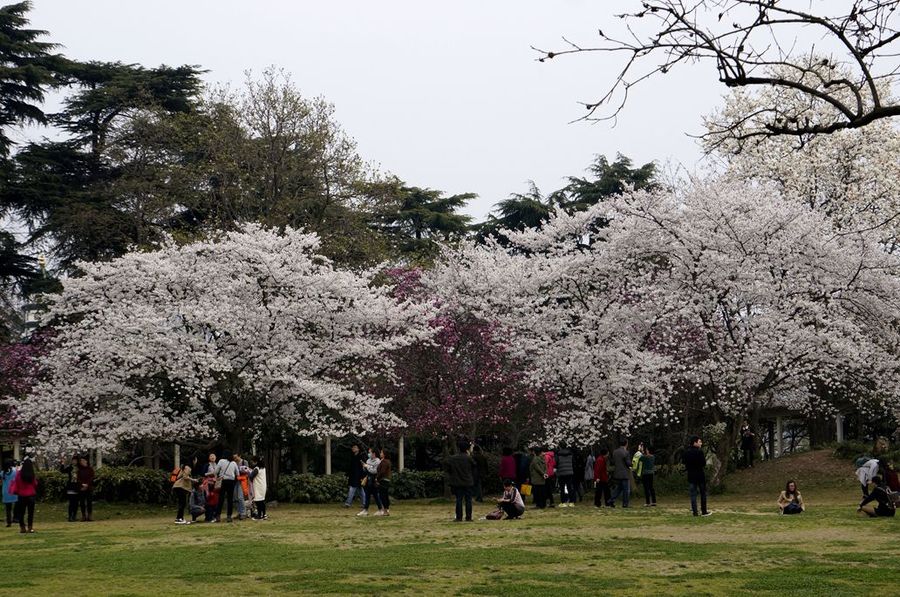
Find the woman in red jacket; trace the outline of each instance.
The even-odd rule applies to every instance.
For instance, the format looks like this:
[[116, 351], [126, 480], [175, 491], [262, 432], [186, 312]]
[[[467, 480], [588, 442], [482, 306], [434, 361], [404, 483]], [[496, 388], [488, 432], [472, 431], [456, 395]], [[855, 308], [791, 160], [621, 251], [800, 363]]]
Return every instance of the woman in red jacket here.
[[608, 459], [609, 450], [605, 447], [600, 450], [599, 456], [596, 459], [594, 465], [594, 473], [595, 491], [594, 506], [600, 508], [611, 499], [611, 492], [609, 486]]
[[77, 476], [77, 480], [79, 485], [79, 501], [82, 517], [81, 522], [92, 521], [93, 501], [93, 486], [95, 474], [87, 458], [83, 455], [79, 461]]
[[513, 450], [509, 446], [502, 449], [502, 455], [499, 466], [499, 476], [501, 480], [508, 479], [516, 479], [516, 463], [513, 454]]
[[[33, 461], [27, 458], [22, 464], [13, 481], [10, 489], [12, 494], [18, 496], [18, 500], [16, 503], [16, 518], [19, 520], [21, 533], [34, 533], [33, 524], [36, 494], [38, 482], [36, 478]], [[27, 527], [26, 524], [26, 511], [27, 513]]]

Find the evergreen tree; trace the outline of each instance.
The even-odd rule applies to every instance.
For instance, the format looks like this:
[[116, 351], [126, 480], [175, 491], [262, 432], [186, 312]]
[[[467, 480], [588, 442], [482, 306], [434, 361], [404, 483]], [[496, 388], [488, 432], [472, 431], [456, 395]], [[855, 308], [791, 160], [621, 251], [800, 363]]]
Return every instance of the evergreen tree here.
[[70, 269], [76, 261], [106, 259], [121, 255], [132, 245], [142, 245], [160, 232], [148, 225], [141, 210], [118, 191], [127, 168], [120, 155], [121, 147], [110, 142], [127, 122], [149, 111], [168, 113], [187, 112], [193, 108], [200, 87], [199, 70], [190, 66], [147, 69], [139, 66], [102, 62], [81, 63], [65, 61], [61, 73], [64, 82], [76, 90], [64, 102], [64, 110], [50, 117], [49, 121], [72, 135], [68, 140], [31, 143], [15, 155], [8, 183], [0, 196], [0, 206], [10, 209], [27, 223], [31, 231], [30, 242], [46, 242], [60, 266]]
[[45, 31], [25, 28], [29, 22], [26, 15], [32, 6], [29, 1], [0, 7], [0, 93], [0, 155], [7, 156], [13, 143], [7, 133], [6, 128], [25, 122], [46, 123], [47, 119], [39, 105], [43, 102], [45, 89], [53, 84], [57, 57], [51, 56], [50, 51], [57, 45], [39, 40], [46, 35]]
[[650, 190], [655, 188], [656, 166], [652, 161], [638, 168], [633, 168], [631, 159], [621, 154], [617, 154], [615, 162], [610, 163], [604, 155], [598, 155], [588, 169], [592, 177], [569, 177], [569, 183], [558, 195], [558, 205], [568, 212], [584, 210], [593, 205], [625, 191], [630, 186], [636, 190], [645, 189]]
[[455, 234], [464, 234], [469, 228], [471, 217], [458, 211], [470, 200], [478, 196], [473, 193], [467, 193], [444, 196], [444, 192], [432, 189], [406, 186], [401, 183], [396, 187], [394, 196], [375, 217], [375, 226], [393, 239], [397, 250], [402, 254], [427, 258], [433, 255], [436, 248], [434, 239], [446, 239]]

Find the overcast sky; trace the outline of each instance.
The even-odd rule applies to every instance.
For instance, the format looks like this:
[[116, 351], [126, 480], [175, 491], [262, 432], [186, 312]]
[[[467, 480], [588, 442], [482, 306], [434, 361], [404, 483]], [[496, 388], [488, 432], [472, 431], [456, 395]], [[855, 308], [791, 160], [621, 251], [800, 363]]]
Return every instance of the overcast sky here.
[[529, 0], [430, 2], [419, 0], [366, 0], [302, 1], [162, 0], [126, 2], [119, 0], [35, 0], [31, 26], [50, 31], [49, 40], [63, 45], [62, 52], [73, 59], [118, 60], [148, 66], [194, 64], [209, 70], [206, 81], [241, 83], [245, 70], [277, 65], [289, 71], [305, 95], [322, 95], [335, 104], [337, 119], [358, 142], [361, 156], [414, 185], [440, 189], [450, 193], [473, 192], [480, 196], [466, 210], [481, 220], [496, 202], [512, 192], [524, 191], [530, 178], [546, 193], [561, 187], [566, 176], [580, 174], [596, 154], [623, 153], [640, 163], [652, 160], [694, 167], [701, 154], [688, 134], [701, 132], [701, 117], [720, 103], [724, 88], [717, 85], [712, 64], [674, 72], [636, 89], [616, 125], [568, 122], [583, 114], [577, 100], [593, 101], [615, 75], [620, 64], [603, 55], [577, 55], [539, 64], [530, 46], [559, 48], [561, 36], [590, 44], [598, 27], [609, 33], [622, 25], [612, 15], [637, 5], [631, 0]]

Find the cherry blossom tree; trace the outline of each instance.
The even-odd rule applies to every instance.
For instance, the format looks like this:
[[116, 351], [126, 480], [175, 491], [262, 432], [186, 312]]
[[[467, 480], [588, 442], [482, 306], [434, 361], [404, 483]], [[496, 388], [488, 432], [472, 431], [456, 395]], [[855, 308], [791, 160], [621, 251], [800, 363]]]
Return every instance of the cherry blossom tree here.
[[[615, 201], [575, 215], [559, 214], [542, 229], [506, 235], [527, 252], [488, 244], [448, 250], [428, 283], [444, 300], [497, 320], [512, 331], [513, 351], [534, 366], [543, 380], [560, 388], [559, 414], [548, 424], [549, 436], [590, 443], [611, 430], [626, 432], [639, 424], [677, 420], [676, 397], [690, 395], [713, 421], [727, 423], [728, 434], [736, 434], [744, 414], [756, 405], [782, 401], [799, 410], [825, 412], [848, 400], [869, 412], [886, 415], [896, 404], [900, 380], [898, 317], [900, 313], [900, 260], [882, 250], [879, 237], [867, 231], [839, 234], [825, 216], [768, 188], [716, 180], [692, 183], [684, 189], [626, 194]], [[582, 238], [597, 217], [610, 221], [586, 246]], [[720, 462], [726, 462], [732, 441], [720, 442]]]
[[[384, 391], [394, 397], [392, 408], [413, 433], [428, 437], [441, 437], [451, 446], [453, 436], [475, 437], [494, 436], [516, 446], [543, 433], [542, 425], [554, 408], [555, 396], [537, 384], [531, 383], [521, 362], [510, 354], [508, 332], [500, 325], [454, 309], [450, 305], [438, 306], [439, 312], [428, 322], [434, 333], [428, 339], [392, 352], [395, 377]], [[413, 297], [421, 301], [433, 301], [433, 296], [421, 286], [421, 269], [396, 269], [391, 271], [395, 295], [402, 299]]]
[[[0, 400], [20, 399], [30, 393], [40, 374], [40, 359], [45, 355], [48, 341], [53, 335], [52, 330], [42, 330], [31, 334], [26, 340], [0, 345]], [[10, 404], [0, 404], [0, 431], [22, 433], [28, 430], [28, 426], [19, 419], [15, 410]]]
[[373, 284], [377, 271], [357, 273], [339, 270], [318, 253], [318, 236], [287, 228], [282, 234], [253, 225], [213, 240], [181, 246], [171, 243], [156, 251], [129, 254], [108, 263], [81, 263], [85, 276], [67, 280], [63, 294], [53, 301], [49, 315], [59, 331], [43, 364], [46, 376], [26, 399], [15, 402], [19, 415], [37, 425], [37, 438], [47, 450], [95, 447], [111, 449], [123, 441], [141, 438], [218, 437], [237, 448], [246, 440], [264, 433], [315, 436], [367, 432], [378, 426], [402, 424], [385, 409], [389, 398], [372, 396], [362, 390], [369, 375], [391, 376], [383, 354], [428, 336], [429, 305], [395, 300], [386, 287]]
[[[861, 128], [840, 130], [828, 135], [812, 135], [799, 138], [803, 141], [798, 147], [797, 138], [780, 136], [751, 136], [752, 131], [763, 129], [767, 121], [766, 106], [778, 105], [782, 112], [797, 120], [823, 120], [835, 107], [821, 101], [812, 102], [803, 94], [791, 89], [769, 87], [753, 91], [737, 89], [727, 96], [724, 107], [706, 118], [707, 133], [703, 139], [705, 149], [723, 160], [727, 168], [727, 176], [733, 180], [772, 184], [783, 196], [803, 203], [827, 216], [838, 229], [844, 232], [864, 228], [876, 231], [888, 250], [895, 251], [900, 221], [900, 135], [891, 121], [879, 120]], [[830, 77], [849, 77], [851, 73], [818, 57], [813, 60], [819, 66], [802, 76], [824, 80]], [[793, 74], [784, 66], [770, 69], [774, 76], [789, 78]], [[881, 90], [882, 97], [890, 98], [890, 88]]]

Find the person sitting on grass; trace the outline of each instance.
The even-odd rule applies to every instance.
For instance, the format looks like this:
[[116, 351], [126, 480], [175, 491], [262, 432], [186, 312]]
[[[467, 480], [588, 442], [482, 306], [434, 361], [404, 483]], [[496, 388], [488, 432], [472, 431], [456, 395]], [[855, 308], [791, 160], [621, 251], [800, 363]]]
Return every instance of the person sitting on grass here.
[[[877, 475], [871, 479], [875, 486], [870, 492], [868, 496], [863, 499], [858, 508], [857, 512], [861, 512], [871, 517], [895, 517], [896, 507], [881, 476]], [[874, 505], [872, 502], [878, 502]]]
[[780, 513], [785, 515], [798, 514], [806, 510], [800, 493], [795, 482], [791, 480], [786, 483], [785, 490], [781, 492], [778, 498], [777, 503], [781, 511]]
[[507, 516], [507, 520], [514, 519], [518, 519], [524, 514], [525, 506], [522, 496], [516, 487], [512, 479], [507, 478], [503, 480], [504, 492], [501, 498], [497, 500], [498, 507], [505, 512]]

